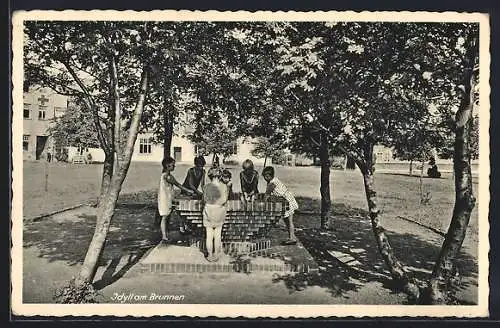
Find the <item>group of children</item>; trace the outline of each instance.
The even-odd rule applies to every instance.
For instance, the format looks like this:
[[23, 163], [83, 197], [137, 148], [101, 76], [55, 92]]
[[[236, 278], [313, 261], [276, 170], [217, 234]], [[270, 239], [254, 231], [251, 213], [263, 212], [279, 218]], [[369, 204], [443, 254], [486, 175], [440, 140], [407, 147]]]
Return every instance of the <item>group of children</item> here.
[[[206, 173], [204, 168], [206, 162], [203, 156], [199, 156], [194, 159], [195, 166], [189, 169], [182, 185], [171, 174], [175, 168], [175, 160], [170, 157], [163, 160], [162, 164], [163, 168], [160, 181], [158, 196], [158, 210], [161, 217], [160, 225], [162, 236], [162, 244], [168, 244], [168, 223], [172, 209], [172, 205], [174, 194], [174, 186], [178, 187], [184, 195], [201, 198], [203, 202], [203, 224], [206, 230], [207, 261], [217, 261], [222, 253], [222, 230], [227, 210], [226, 204], [232, 192], [231, 171], [215, 165]], [[284, 197], [290, 205], [284, 215], [284, 219], [290, 237], [282, 243], [289, 246], [297, 243], [294, 231], [293, 215], [298, 206], [295, 197], [275, 175], [274, 167], [268, 166], [262, 170], [262, 175], [267, 184], [264, 201], [268, 200], [270, 196]], [[241, 191], [241, 200], [247, 204], [255, 201], [258, 194], [258, 184], [259, 176], [251, 160], [247, 159], [243, 163], [240, 175]], [[205, 173], [210, 181], [206, 184]], [[181, 227], [181, 231], [185, 231], [187, 227]]]

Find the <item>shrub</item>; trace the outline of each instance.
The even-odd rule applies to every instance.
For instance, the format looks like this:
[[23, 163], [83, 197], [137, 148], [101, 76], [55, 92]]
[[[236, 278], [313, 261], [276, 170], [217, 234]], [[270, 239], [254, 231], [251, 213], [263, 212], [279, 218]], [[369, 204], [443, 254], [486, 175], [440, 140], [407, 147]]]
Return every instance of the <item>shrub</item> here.
[[82, 284], [77, 285], [74, 276], [68, 283], [68, 284], [60, 288], [56, 289], [54, 294], [54, 298], [57, 303], [68, 304], [98, 303], [97, 298], [102, 295], [96, 291], [91, 283], [86, 282]]
[[62, 162], [67, 162], [68, 158], [68, 152], [67, 148], [59, 148], [58, 150], [57, 148], [55, 155], [54, 155], [57, 161]]

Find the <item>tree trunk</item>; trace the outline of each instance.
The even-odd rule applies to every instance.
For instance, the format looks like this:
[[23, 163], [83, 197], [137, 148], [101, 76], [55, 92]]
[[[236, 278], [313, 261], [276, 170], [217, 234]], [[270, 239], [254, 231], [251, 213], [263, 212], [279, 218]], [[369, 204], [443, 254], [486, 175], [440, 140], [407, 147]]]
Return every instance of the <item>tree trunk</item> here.
[[113, 174], [108, 190], [105, 196], [102, 200], [101, 205], [98, 209], [96, 227], [77, 280], [80, 284], [86, 282], [92, 282], [94, 278], [98, 264], [99, 257], [104, 246], [111, 222], [118, 197], [123, 183], [129, 168], [134, 146], [136, 141], [139, 128], [140, 121], [144, 107], [148, 84], [148, 69], [144, 67], [141, 78], [139, 98], [136, 105], [129, 130], [128, 140], [123, 152], [123, 162], [121, 163], [119, 171]]
[[265, 156], [264, 163], [264, 167], [266, 167], [267, 159], [268, 155], [267, 157], [267, 153]]
[[377, 205], [377, 199], [376, 192], [374, 188], [374, 177], [371, 169], [365, 168], [364, 171], [361, 167], [363, 174], [365, 192], [368, 204], [369, 212], [372, 228], [377, 244], [380, 253], [385, 263], [389, 269], [391, 276], [396, 280], [401, 281], [406, 279], [406, 273], [401, 263], [395, 257], [384, 228], [382, 226], [379, 217], [379, 211]]
[[346, 168], [350, 170], [354, 170], [356, 165], [354, 160], [352, 158], [348, 157], [347, 159]]
[[329, 228], [330, 221], [332, 212], [332, 203], [330, 189], [330, 163], [328, 147], [329, 146], [327, 137], [325, 133], [321, 135], [320, 146], [320, 163], [321, 167], [320, 180], [321, 207], [321, 227], [325, 228]]
[[433, 270], [432, 276], [428, 285], [430, 293], [430, 303], [442, 303], [444, 299], [441, 289], [454, 274], [454, 263], [463, 243], [466, 233], [472, 211], [475, 205], [476, 200], [473, 194], [472, 179], [470, 162], [471, 158], [470, 142], [473, 122], [472, 112], [474, 100], [474, 94], [473, 89], [475, 78], [473, 68], [475, 63], [476, 49], [476, 38], [473, 38], [468, 48], [468, 54], [469, 64], [466, 71], [463, 84], [465, 87], [464, 94], [459, 109], [456, 114], [456, 131], [454, 149], [455, 204], [450, 225], [437, 260]]
[[97, 204], [97, 207], [100, 207], [108, 191], [108, 189], [111, 183], [111, 179], [113, 175], [114, 169], [114, 158], [113, 153], [109, 154], [105, 152], [105, 156], [103, 166], [103, 170], [101, 184], [100, 193]]
[[414, 161], [410, 160], [409, 169], [409, 175], [412, 176], [413, 170], [413, 162]]
[[163, 158], [165, 159], [171, 156], [171, 147], [173, 132], [174, 119], [173, 114], [173, 110], [171, 100], [165, 99], [164, 118], [164, 135], [163, 154]]
[[392, 278], [408, 294], [411, 301], [417, 300], [420, 296], [420, 291], [418, 287], [410, 277], [402, 265], [395, 256], [384, 229], [381, 224], [379, 217], [379, 211], [377, 205], [377, 198], [374, 185], [373, 164], [373, 154], [374, 140], [365, 140], [361, 155], [358, 151], [347, 150], [344, 148], [340, 148], [359, 168], [363, 176], [364, 186], [372, 228], [379, 252], [388, 268]]
[[421, 170], [419, 180], [419, 194], [421, 202], [422, 202], [423, 198], [423, 182], [424, 164], [425, 164], [424, 159], [422, 159], [421, 164]]

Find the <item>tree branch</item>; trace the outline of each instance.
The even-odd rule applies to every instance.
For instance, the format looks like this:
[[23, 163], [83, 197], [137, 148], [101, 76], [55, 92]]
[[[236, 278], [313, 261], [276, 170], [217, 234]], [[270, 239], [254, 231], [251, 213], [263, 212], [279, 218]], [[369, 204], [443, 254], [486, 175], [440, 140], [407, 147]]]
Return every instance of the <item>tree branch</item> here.
[[317, 146], [318, 147], [320, 147], [320, 143], [319, 143], [311, 136], [309, 136], [311, 142]]
[[122, 154], [121, 143], [121, 113], [120, 102], [119, 85], [117, 68], [116, 57], [115, 55], [111, 55], [109, 65], [110, 63], [110, 77], [112, 100], [112, 105], [114, 113], [114, 129], [113, 133], [114, 137], [114, 148], [116, 155], [116, 160], [119, 168], [120, 162], [120, 155]]
[[67, 61], [59, 60], [66, 68], [75, 81], [79, 86], [85, 95], [87, 105], [91, 111], [93, 115], [94, 122], [98, 135], [98, 139], [104, 151], [109, 154], [110, 150], [104, 137], [100, 123], [100, 119], [99, 117], [97, 108], [95, 104], [92, 96], [89, 92], [86, 87], [70, 65]]
[[132, 155], [135, 142], [137, 138], [137, 133], [139, 126], [142, 114], [145, 104], [146, 96], [148, 88], [149, 76], [149, 67], [146, 65], [144, 65], [142, 75], [141, 73], [140, 90], [139, 97], [135, 107], [130, 126], [129, 133], [127, 141], [127, 145], [124, 150], [124, 162], [129, 164]]

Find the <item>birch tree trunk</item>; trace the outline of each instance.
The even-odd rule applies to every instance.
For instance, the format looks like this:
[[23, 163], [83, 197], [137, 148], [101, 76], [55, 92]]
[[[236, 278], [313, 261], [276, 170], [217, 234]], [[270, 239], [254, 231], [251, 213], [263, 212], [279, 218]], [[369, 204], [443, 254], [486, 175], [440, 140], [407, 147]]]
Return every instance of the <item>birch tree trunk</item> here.
[[113, 175], [114, 169], [114, 158], [113, 153], [110, 154], [106, 152], [105, 155], [103, 166], [103, 170], [102, 175], [100, 192], [97, 204], [97, 207], [100, 207], [103, 199], [108, 191], [109, 187], [111, 183], [111, 179]]
[[477, 42], [476, 37], [469, 40], [467, 58], [466, 71], [464, 75], [464, 95], [456, 115], [456, 130], [454, 148], [454, 170], [455, 192], [455, 204], [450, 225], [434, 268], [428, 285], [430, 294], [430, 303], [442, 303], [446, 301], [442, 289], [453, 275], [455, 270], [454, 263], [460, 250], [464, 240], [472, 211], [475, 206], [476, 200], [473, 193], [471, 167], [471, 155], [470, 142], [473, 125], [473, 117], [472, 112], [474, 101], [474, 93], [473, 89], [475, 78], [474, 67], [477, 50]]
[[380, 221], [378, 205], [377, 204], [377, 194], [375, 188], [373, 169], [373, 149], [374, 143], [370, 141], [366, 141], [363, 147], [363, 154], [361, 157], [358, 153], [350, 152], [350, 156], [358, 166], [362, 173], [366, 197], [368, 205], [369, 213], [372, 229], [377, 245], [380, 254], [384, 262], [388, 268], [391, 276], [396, 283], [413, 299], [418, 299], [420, 295], [419, 289], [408, 275], [402, 264], [396, 257], [391, 246], [385, 230]]
[[96, 227], [76, 283], [92, 282], [96, 272], [100, 255], [104, 246], [111, 222], [118, 197], [129, 167], [139, 128], [140, 121], [144, 107], [148, 84], [148, 70], [145, 66], [141, 75], [140, 92], [136, 105], [129, 130], [127, 142], [123, 152], [123, 161], [120, 166], [118, 171], [112, 176], [108, 190], [104, 197], [98, 210]]

